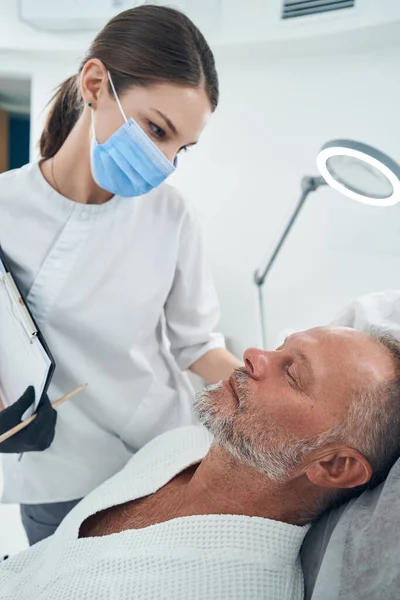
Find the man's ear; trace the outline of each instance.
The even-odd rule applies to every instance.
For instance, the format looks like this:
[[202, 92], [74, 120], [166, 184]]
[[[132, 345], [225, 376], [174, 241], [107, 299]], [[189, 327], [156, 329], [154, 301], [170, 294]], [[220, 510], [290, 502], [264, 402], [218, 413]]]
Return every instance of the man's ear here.
[[348, 489], [366, 484], [371, 478], [372, 474], [372, 469], [367, 459], [358, 451], [352, 448], [343, 446], [330, 449], [324, 449], [323, 454], [315, 457], [315, 460], [305, 469], [305, 474], [310, 481], [318, 486], [328, 488], [346, 488]]

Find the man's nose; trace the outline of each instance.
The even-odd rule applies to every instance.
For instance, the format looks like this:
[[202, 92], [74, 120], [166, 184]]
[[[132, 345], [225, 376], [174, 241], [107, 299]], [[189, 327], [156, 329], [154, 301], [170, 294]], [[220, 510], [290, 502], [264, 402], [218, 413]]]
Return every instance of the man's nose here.
[[248, 373], [253, 379], [260, 380], [264, 379], [267, 375], [269, 362], [270, 358], [269, 357], [270, 353], [259, 349], [251, 348], [246, 350], [243, 357], [244, 359], [245, 367]]

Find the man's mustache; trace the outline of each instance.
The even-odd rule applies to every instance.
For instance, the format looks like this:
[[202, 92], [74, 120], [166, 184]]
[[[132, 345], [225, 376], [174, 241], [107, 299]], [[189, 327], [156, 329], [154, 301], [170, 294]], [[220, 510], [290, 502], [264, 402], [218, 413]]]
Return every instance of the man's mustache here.
[[239, 409], [244, 408], [246, 404], [247, 388], [247, 383], [250, 378], [247, 371], [245, 367], [239, 367], [233, 371], [232, 376], [231, 376], [234, 380], [239, 402]]
[[238, 379], [238, 381], [243, 381], [248, 379], [249, 377], [247, 370], [245, 367], [237, 367], [233, 372], [234, 377]]

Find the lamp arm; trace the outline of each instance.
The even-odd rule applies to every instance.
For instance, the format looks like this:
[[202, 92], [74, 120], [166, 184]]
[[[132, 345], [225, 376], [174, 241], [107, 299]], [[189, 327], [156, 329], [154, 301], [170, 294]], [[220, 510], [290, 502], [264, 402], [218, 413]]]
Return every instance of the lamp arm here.
[[266, 334], [264, 310], [264, 302], [262, 292], [262, 287], [282, 247], [300, 212], [309, 194], [315, 191], [320, 187], [327, 184], [322, 177], [305, 176], [302, 181], [302, 192], [298, 202], [289, 220], [287, 225], [280, 238], [269, 260], [263, 270], [259, 269], [254, 273], [254, 281], [258, 288], [260, 319], [262, 335], [262, 339], [263, 349], [266, 345]]

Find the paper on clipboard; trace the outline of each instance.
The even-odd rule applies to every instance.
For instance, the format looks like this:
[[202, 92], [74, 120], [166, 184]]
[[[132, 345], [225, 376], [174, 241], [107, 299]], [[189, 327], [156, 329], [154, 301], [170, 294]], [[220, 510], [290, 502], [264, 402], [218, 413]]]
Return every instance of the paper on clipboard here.
[[35, 334], [35, 326], [20, 296], [11, 276], [0, 259], [0, 396], [2, 404], [6, 407], [18, 400], [28, 386], [33, 386], [35, 390], [35, 404], [24, 414], [24, 418], [30, 416], [36, 408], [44, 391], [50, 370], [52, 366], [52, 362], [39, 339]]

